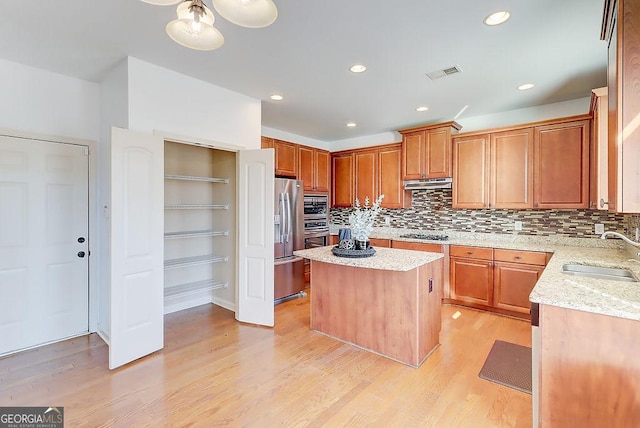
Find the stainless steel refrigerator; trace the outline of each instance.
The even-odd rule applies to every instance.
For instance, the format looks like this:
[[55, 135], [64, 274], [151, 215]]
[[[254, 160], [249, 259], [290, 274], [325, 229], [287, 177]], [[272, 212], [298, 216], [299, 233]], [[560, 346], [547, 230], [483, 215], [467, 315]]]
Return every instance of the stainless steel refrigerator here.
[[277, 178], [275, 180], [274, 249], [275, 266], [274, 271], [274, 298], [277, 300], [303, 291], [305, 286], [304, 277], [304, 259], [293, 255], [293, 251], [304, 249], [304, 223], [303, 218], [304, 212], [303, 189], [303, 182], [297, 180]]

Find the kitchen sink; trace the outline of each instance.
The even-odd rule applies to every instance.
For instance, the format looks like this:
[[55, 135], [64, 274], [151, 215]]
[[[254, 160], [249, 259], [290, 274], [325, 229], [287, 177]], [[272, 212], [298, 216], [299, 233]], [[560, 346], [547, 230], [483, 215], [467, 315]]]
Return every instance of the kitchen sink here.
[[626, 269], [577, 264], [563, 264], [562, 273], [569, 275], [608, 280], [628, 282], [638, 282], [632, 272]]

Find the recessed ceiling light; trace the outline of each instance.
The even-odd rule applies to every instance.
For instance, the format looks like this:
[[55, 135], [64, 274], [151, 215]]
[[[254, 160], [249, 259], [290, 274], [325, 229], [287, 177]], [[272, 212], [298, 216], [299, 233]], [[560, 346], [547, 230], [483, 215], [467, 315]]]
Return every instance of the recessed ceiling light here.
[[352, 122], [350, 122], [345, 125], [348, 127], [356, 127], [356, 123]]
[[275, 101], [279, 101], [283, 100], [283, 96], [282, 96], [278, 94], [274, 94], [270, 96], [270, 100], [271, 99]]
[[354, 73], [361, 73], [367, 70], [366, 66], [359, 64], [357, 64], [350, 67], [350, 71]]
[[486, 25], [493, 26], [501, 24], [507, 21], [510, 17], [510, 13], [506, 11], [500, 11], [491, 14], [486, 17], [485, 16], [484, 22]]
[[534, 87], [535, 85], [532, 83], [528, 83], [519, 86], [516, 88], [522, 91], [530, 89]]
[[423, 112], [428, 110], [428, 107], [424, 106], [420, 106], [416, 108], [416, 111], [419, 112]]

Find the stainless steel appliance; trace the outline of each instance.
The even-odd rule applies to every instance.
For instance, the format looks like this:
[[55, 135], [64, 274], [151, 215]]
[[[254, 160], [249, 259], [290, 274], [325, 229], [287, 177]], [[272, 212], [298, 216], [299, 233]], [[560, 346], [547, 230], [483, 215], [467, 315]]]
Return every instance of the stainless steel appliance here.
[[[305, 249], [318, 247], [327, 246], [329, 242], [329, 220], [328, 195], [304, 195], [304, 245]], [[305, 259], [305, 273], [310, 275], [309, 260]]]
[[399, 237], [403, 238], [420, 239], [429, 240], [444, 241], [449, 239], [450, 238], [446, 235], [424, 234], [413, 233], [409, 233], [409, 234], [400, 235]]
[[302, 258], [293, 255], [293, 251], [304, 249], [304, 228], [303, 215], [304, 211], [303, 196], [303, 181], [275, 178], [274, 246], [274, 257], [275, 261], [274, 272], [274, 296], [276, 300], [299, 293], [303, 292], [305, 284], [304, 279], [304, 262]]

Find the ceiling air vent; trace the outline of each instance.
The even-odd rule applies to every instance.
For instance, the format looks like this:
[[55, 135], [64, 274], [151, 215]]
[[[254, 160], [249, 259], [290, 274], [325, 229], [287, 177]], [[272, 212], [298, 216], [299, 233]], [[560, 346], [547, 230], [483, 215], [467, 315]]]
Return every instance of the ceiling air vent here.
[[457, 65], [454, 65], [454, 66], [439, 70], [433, 71], [425, 74], [432, 80], [435, 80], [443, 77], [462, 72], [461, 68]]

